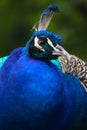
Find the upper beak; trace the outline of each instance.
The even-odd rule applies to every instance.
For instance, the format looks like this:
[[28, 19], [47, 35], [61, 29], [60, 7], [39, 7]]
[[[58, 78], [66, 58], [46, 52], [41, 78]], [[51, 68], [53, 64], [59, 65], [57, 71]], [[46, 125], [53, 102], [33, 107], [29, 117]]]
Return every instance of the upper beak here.
[[58, 44], [57, 43], [56, 47], [53, 48], [52, 56], [53, 55], [64, 56], [68, 58], [70, 58], [70, 54], [61, 46]]

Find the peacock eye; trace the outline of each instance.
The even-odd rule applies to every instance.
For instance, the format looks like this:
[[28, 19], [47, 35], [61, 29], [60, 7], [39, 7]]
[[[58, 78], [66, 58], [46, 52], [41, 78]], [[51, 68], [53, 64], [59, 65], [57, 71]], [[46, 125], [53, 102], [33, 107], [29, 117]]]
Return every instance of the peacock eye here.
[[[42, 48], [45, 43], [45, 41], [43, 39], [39, 38], [36, 36], [34, 40], [34, 46], [40, 50], [44, 52], [46, 51]], [[46, 41], [46, 43], [47, 43], [47, 42]]]
[[48, 43], [46, 41], [38, 40], [38, 44], [41, 46], [43, 46]]

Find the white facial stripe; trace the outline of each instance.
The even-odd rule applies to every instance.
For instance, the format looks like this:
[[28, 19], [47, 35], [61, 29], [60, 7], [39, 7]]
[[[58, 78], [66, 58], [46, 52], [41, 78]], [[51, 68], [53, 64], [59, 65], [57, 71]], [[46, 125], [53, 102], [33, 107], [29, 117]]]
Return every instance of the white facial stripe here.
[[46, 51], [38, 44], [39, 39], [37, 38], [39, 37], [35, 37], [34, 42], [34, 46], [38, 48], [40, 50], [44, 52]]
[[55, 46], [54, 48], [54, 46], [50, 39], [48, 38], [47, 37], [48, 41], [48, 44], [55, 50], [53, 51], [58, 51], [58, 48], [57, 50]]
[[48, 38], [47, 37], [48, 43], [53, 49], [54, 47], [54, 46], [50, 39]]

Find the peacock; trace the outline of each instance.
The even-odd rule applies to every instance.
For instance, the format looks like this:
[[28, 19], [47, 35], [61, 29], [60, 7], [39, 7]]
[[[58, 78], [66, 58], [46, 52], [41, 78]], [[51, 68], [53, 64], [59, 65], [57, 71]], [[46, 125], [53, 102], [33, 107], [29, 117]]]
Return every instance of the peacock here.
[[[36, 30], [24, 47], [19, 47], [14, 50], [7, 56], [0, 59], [0, 130], [78, 130], [87, 130], [87, 94], [77, 75], [72, 75], [72, 73], [64, 73], [62, 65], [60, 58], [61, 57], [63, 58], [64, 54], [62, 50], [64, 50], [62, 46], [63, 40], [59, 35], [53, 33], [46, 30], [55, 12], [59, 12], [59, 8], [55, 5], [51, 5], [43, 11], [38, 22], [32, 28]], [[36, 27], [38, 23], [38, 28]]]

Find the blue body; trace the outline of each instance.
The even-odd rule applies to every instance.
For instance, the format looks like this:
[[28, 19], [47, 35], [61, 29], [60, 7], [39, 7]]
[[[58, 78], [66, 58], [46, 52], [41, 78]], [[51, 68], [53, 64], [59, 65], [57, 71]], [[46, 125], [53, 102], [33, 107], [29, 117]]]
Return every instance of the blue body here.
[[87, 121], [87, 94], [77, 78], [67, 74], [63, 74], [61, 70], [59, 65], [55, 64], [57, 62], [50, 62], [52, 61], [47, 62], [36, 60], [28, 56], [26, 52], [26, 48], [25, 47], [23, 48], [19, 48], [15, 50], [11, 53], [1, 69], [0, 76], [0, 130], [78, 130], [85, 130], [87, 127], [86, 125]]

